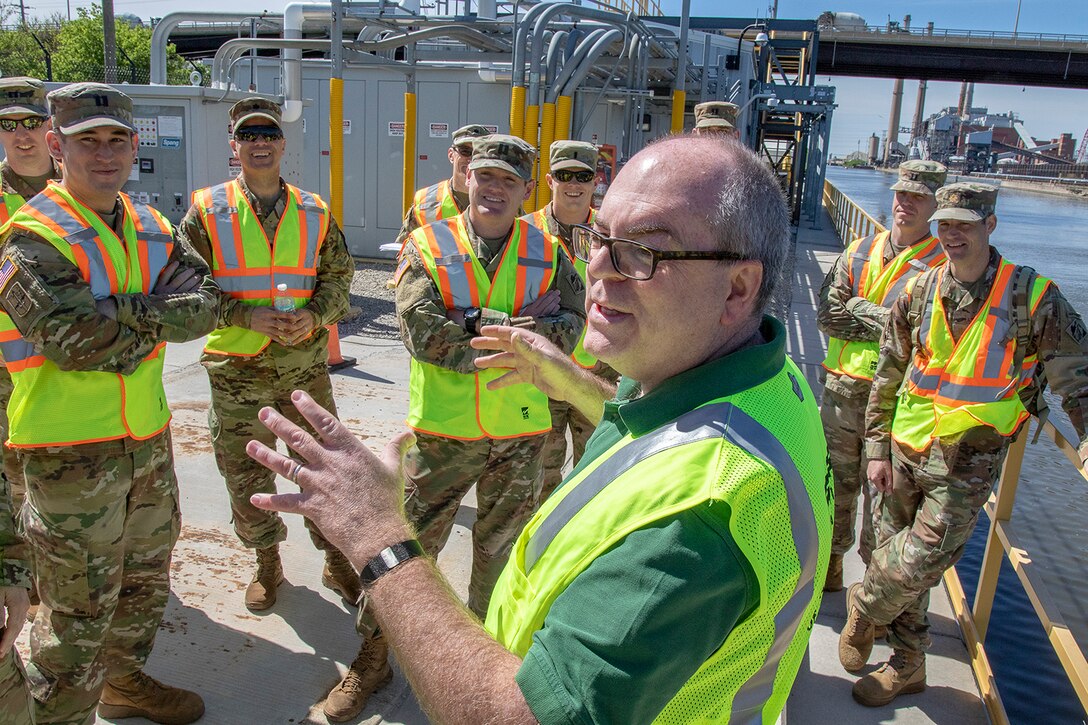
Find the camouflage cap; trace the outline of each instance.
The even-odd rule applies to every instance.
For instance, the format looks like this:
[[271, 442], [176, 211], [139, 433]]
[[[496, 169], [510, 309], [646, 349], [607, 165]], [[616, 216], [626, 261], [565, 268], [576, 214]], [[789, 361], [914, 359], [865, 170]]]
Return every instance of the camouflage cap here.
[[9, 78], [0, 78], [0, 117], [19, 115], [34, 115], [44, 117], [49, 116], [46, 92], [44, 85], [40, 80], [28, 77], [11, 77]]
[[587, 142], [568, 140], [560, 140], [552, 143], [550, 147], [549, 164], [551, 170], [574, 169], [595, 171], [598, 157], [598, 149], [592, 144]]
[[981, 221], [995, 213], [996, 202], [999, 188], [993, 185], [974, 182], [952, 183], [936, 191], [937, 211], [930, 217], [930, 221], [953, 220], [974, 222]]
[[265, 124], [270, 122], [277, 127], [281, 127], [282, 116], [280, 106], [276, 103], [268, 99], [257, 97], [250, 97], [237, 102], [230, 108], [229, 115], [236, 129], [253, 120], [258, 120]]
[[945, 182], [947, 175], [947, 168], [942, 164], [934, 161], [918, 160], [910, 160], [900, 164], [898, 168], [898, 181], [889, 188], [894, 191], [904, 191], [932, 196]]
[[709, 101], [695, 105], [694, 112], [696, 123], [694, 128], [720, 128], [731, 129], [735, 128], [739, 107], [735, 104], [723, 101]]
[[533, 166], [536, 159], [536, 149], [523, 140], [514, 136], [499, 134], [493, 134], [474, 140], [473, 153], [469, 166], [470, 170], [485, 168], [498, 168], [514, 174], [528, 182], [533, 179]]
[[457, 129], [453, 134], [452, 141], [452, 145], [456, 146], [472, 142], [477, 138], [489, 135], [492, 132], [483, 125], [475, 124], [470, 124]]
[[123, 128], [135, 133], [132, 101], [128, 95], [108, 85], [89, 82], [82, 82], [64, 86], [49, 93], [47, 97], [49, 102], [55, 130], [67, 135], [99, 127], [116, 127]]

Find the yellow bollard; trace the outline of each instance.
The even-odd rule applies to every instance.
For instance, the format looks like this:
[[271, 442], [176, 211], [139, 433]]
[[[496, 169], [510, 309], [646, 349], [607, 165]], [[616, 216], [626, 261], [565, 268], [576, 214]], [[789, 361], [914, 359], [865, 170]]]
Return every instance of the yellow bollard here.
[[330, 181], [329, 185], [330, 197], [329, 202], [333, 217], [342, 225], [343, 217], [344, 157], [343, 152], [344, 141], [343, 112], [343, 78], [330, 78], [329, 126], [330, 148]]
[[416, 93], [406, 92], [404, 100], [404, 118], [405, 126], [404, 130], [403, 153], [404, 166], [403, 175], [402, 204], [402, 214], [407, 213], [413, 202], [415, 186], [416, 126]]
[[671, 133], [678, 134], [683, 131], [686, 99], [686, 92], [674, 89], [672, 98]]

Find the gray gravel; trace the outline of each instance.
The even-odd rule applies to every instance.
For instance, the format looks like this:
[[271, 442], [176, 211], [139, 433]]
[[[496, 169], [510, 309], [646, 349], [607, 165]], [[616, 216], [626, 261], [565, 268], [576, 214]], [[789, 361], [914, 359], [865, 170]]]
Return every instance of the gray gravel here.
[[399, 334], [395, 313], [393, 290], [386, 287], [386, 283], [390, 280], [395, 268], [392, 262], [357, 261], [350, 291], [350, 306], [359, 310], [359, 314], [353, 318], [344, 320], [339, 323], [339, 333], [341, 337], [356, 334], [372, 337], [398, 339]]

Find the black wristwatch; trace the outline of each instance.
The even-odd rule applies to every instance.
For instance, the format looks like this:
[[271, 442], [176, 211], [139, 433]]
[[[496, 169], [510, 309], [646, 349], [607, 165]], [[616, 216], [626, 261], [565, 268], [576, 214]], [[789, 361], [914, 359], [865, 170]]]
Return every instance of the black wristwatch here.
[[464, 316], [464, 324], [465, 330], [474, 336], [479, 336], [479, 331], [478, 327], [481, 314], [481, 309], [478, 307], [470, 307], [465, 309]]
[[377, 579], [403, 563], [424, 554], [423, 547], [417, 539], [410, 539], [390, 546], [382, 550], [365, 565], [360, 572], [360, 579], [364, 588], [373, 584]]

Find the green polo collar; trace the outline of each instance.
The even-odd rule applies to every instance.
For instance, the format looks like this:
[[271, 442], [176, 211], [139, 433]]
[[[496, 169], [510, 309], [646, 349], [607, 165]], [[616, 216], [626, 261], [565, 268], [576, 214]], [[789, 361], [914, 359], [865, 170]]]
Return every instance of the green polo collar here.
[[605, 419], [617, 414], [632, 435], [637, 437], [651, 431], [708, 402], [752, 388], [768, 380], [779, 372], [785, 363], [785, 328], [778, 319], [765, 315], [760, 327], [765, 343], [744, 348], [669, 378], [648, 394], [638, 398], [639, 384], [625, 377], [619, 383], [616, 399], [605, 404]]

